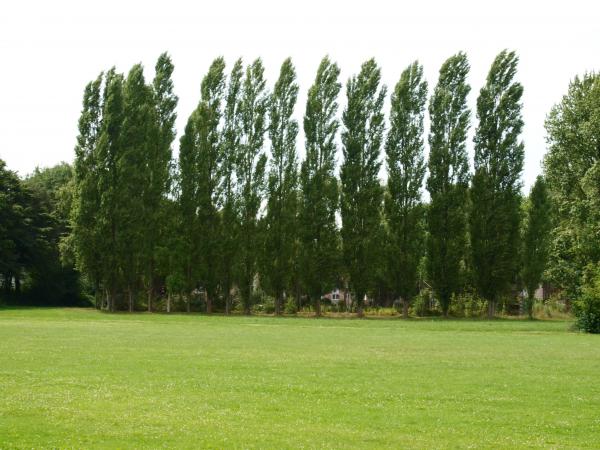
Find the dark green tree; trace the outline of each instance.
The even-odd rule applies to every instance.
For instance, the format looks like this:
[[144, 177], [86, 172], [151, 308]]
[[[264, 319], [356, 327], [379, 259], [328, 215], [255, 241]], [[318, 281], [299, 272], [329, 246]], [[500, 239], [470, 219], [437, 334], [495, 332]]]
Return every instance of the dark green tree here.
[[337, 148], [335, 140], [339, 124], [336, 115], [338, 108], [337, 97], [341, 88], [338, 78], [341, 70], [325, 56], [320, 63], [314, 84], [309, 88], [304, 119], [306, 158], [302, 163], [300, 175], [301, 189], [299, 218], [300, 228], [302, 281], [309, 297], [315, 304], [316, 315], [321, 315], [320, 303], [321, 297], [328, 289], [333, 287], [336, 280], [340, 248], [336, 217], [339, 201], [338, 185], [335, 173], [336, 156]]
[[521, 277], [527, 293], [526, 309], [530, 318], [532, 318], [532, 313], [535, 291], [541, 281], [547, 263], [549, 246], [549, 235], [552, 226], [550, 202], [543, 177], [538, 176], [531, 190], [526, 206], [526, 211], [523, 232], [523, 245], [522, 254]]
[[394, 293], [400, 297], [403, 303], [403, 316], [408, 318], [408, 308], [411, 300], [418, 292], [418, 266], [424, 252], [423, 206], [421, 200], [421, 190], [425, 173], [423, 125], [425, 105], [427, 94], [427, 83], [423, 78], [423, 69], [417, 61], [404, 70], [391, 98], [390, 125], [385, 148], [387, 156], [388, 178], [387, 194], [385, 198], [385, 211], [389, 229], [389, 246], [388, 269], [386, 273], [389, 277]]
[[102, 105], [101, 88], [104, 74], [100, 74], [97, 79], [86, 86], [84, 93], [82, 112], [78, 124], [79, 132], [75, 149], [74, 178], [74, 191], [73, 206], [71, 212], [71, 225], [72, 233], [65, 239], [70, 247], [74, 249], [76, 264], [79, 270], [87, 274], [94, 288], [95, 304], [98, 309], [101, 304], [101, 284], [104, 274], [102, 264], [104, 255], [100, 254], [102, 241], [107, 236], [102, 236], [97, 217], [101, 204], [101, 193], [99, 189], [100, 173], [101, 167], [97, 147], [102, 121]]
[[522, 85], [514, 80], [517, 70], [518, 58], [515, 53], [504, 50], [496, 57], [489, 72], [485, 86], [481, 90], [477, 102], [477, 116], [479, 120], [474, 139], [475, 147], [474, 172], [471, 191], [473, 212], [470, 216], [470, 230], [472, 258], [475, 285], [480, 295], [488, 301], [488, 317], [494, 317], [496, 304], [500, 296], [508, 291], [518, 272], [519, 250], [521, 172], [523, 168], [524, 146], [520, 138], [523, 125], [521, 110]]
[[236, 200], [237, 184], [236, 168], [240, 142], [242, 122], [241, 117], [241, 102], [243, 71], [242, 61], [238, 59], [235, 63], [229, 77], [225, 101], [222, 143], [222, 157], [220, 178], [221, 182], [220, 190], [221, 214], [221, 255], [219, 268], [221, 289], [225, 298], [225, 305], [226, 313], [229, 314], [231, 309], [231, 291], [238, 268], [237, 259], [237, 243], [239, 231]]
[[115, 310], [117, 293], [120, 286], [120, 277], [121, 263], [119, 246], [121, 235], [120, 227], [122, 223], [120, 217], [122, 210], [120, 203], [122, 198], [121, 187], [123, 176], [120, 172], [118, 162], [121, 156], [122, 148], [122, 140], [121, 136], [123, 116], [123, 74], [117, 74], [112, 68], [106, 75], [102, 107], [102, 122], [96, 148], [98, 169], [98, 189], [100, 193], [100, 205], [96, 217], [100, 237], [97, 249], [100, 256], [102, 271], [102, 279], [107, 295], [107, 308], [111, 311]]
[[79, 275], [72, 263], [72, 259], [63, 263], [60, 252], [61, 239], [69, 232], [70, 200], [72, 193], [72, 182], [73, 171], [70, 165], [62, 163], [53, 167], [42, 169], [37, 168], [22, 181], [14, 172], [6, 169], [4, 161], [0, 160], [0, 284], [0, 299], [19, 304], [65, 306], [83, 305], [80, 288]]
[[168, 230], [161, 214], [167, 196], [170, 190], [171, 176], [172, 144], [176, 134], [175, 123], [177, 115], [175, 110], [177, 105], [178, 99], [174, 92], [174, 86], [172, 78], [174, 67], [170, 58], [166, 52], [159, 56], [155, 68], [155, 77], [153, 81], [153, 91], [157, 122], [157, 140], [155, 145], [149, 145], [148, 149], [154, 153], [147, 155], [146, 182], [147, 189], [144, 193], [144, 203], [148, 218], [145, 230], [146, 257], [144, 265], [144, 275], [147, 291], [147, 303], [148, 311], [152, 311], [156, 272], [156, 258], [159, 246], [167, 239]]
[[181, 257], [176, 260], [179, 264], [179, 270], [183, 275], [185, 283], [185, 291], [188, 296], [195, 287], [195, 281], [198, 275], [197, 270], [199, 259], [197, 242], [198, 242], [197, 229], [197, 196], [198, 186], [197, 163], [197, 151], [196, 110], [189, 117], [180, 140], [178, 164], [178, 187], [177, 191], [178, 201], [178, 213], [180, 220], [176, 222], [178, 226], [177, 231], [181, 237], [180, 246]]
[[267, 130], [266, 117], [269, 102], [264, 75], [264, 68], [261, 60], [257, 58], [246, 70], [246, 74], [243, 82], [240, 101], [241, 131], [239, 149], [236, 166], [237, 182], [237, 199], [239, 227], [238, 243], [238, 253], [240, 260], [239, 287], [245, 313], [250, 315], [251, 301], [257, 270], [257, 259], [261, 248], [257, 244], [259, 236], [258, 231], [258, 215], [264, 195], [265, 187], [265, 172], [267, 157], [263, 149], [265, 131]]
[[[582, 297], [589, 298], [589, 294], [595, 292], [600, 261], [600, 161], [599, 143], [600, 139], [600, 74], [591, 73], [576, 78], [570, 83], [568, 91], [559, 103], [553, 107], [546, 120], [547, 140], [549, 149], [544, 161], [545, 180], [555, 212], [556, 225], [552, 231], [547, 272], [552, 283], [563, 289], [567, 297], [572, 300]], [[596, 317], [600, 316], [600, 311], [596, 311]]]
[[22, 292], [22, 283], [27, 272], [34, 264], [37, 259], [37, 254], [40, 249], [45, 246], [43, 240], [39, 238], [40, 234], [39, 221], [35, 220], [38, 215], [34, 210], [32, 195], [22, 184], [16, 173], [7, 169], [4, 161], [0, 159], [0, 248], [2, 257], [0, 259], [0, 271], [3, 287], [3, 297], [8, 298], [14, 296], [20, 299]]
[[225, 65], [223, 58], [217, 58], [212, 63], [207, 74], [202, 81], [201, 89], [202, 99], [196, 111], [195, 117], [197, 136], [197, 156], [195, 177], [197, 177], [196, 204], [198, 225], [195, 238], [198, 242], [199, 272], [199, 280], [206, 293], [206, 312], [211, 314], [213, 302], [217, 294], [219, 283], [220, 236], [221, 218], [219, 211], [219, 188], [221, 184], [222, 142], [221, 122], [223, 97], [225, 86], [225, 77], [224, 73]]
[[298, 175], [296, 148], [296, 140], [298, 132], [298, 123], [292, 117], [298, 94], [295, 71], [292, 61], [288, 58], [283, 63], [271, 97], [269, 111], [269, 136], [271, 143], [271, 159], [267, 190], [268, 191], [265, 238], [266, 268], [265, 279], [275, 297], [275, 314], [279, 316], [282, 312], [284, 293], [289, 293], [292, 269], [294, 265], [294, 248], [297, 237]]
[[121, 227], [120, 239], [118, 240], [117, 253], [120, 260], [121, 274], [128, 300], [129, 312], [133, 311], [138, 287], [146, 270], [146, 266], [151, 258], [151, 249], [147, 240], [150, 233], [148, 224], [156, 219], [157, 203], [153, 190], [163, 193], [165, 183], [164, 179], [158, 181], [161, 186], [153, 186], [152, 173], [158, 175], [159, 167], [169, 160], [159, 162], [157, 145], [159, 139], [157, 114], [152, 89], [145, 82], [142, 65], [138, 64], [131, 69], [123, 86], [123, 117], [121, 135], [122, 150], [117, 162], [117, 168], [120, 178], [120, 185], [117, 212]]
[[430, 125], [429, 143], [430, 149], [428, 166], [429, 172], [427, 187], [430, 194], [430, 203], [427, 216], [428, 237], [427, 242], [427, 261], [429, 278], [441, 305], [444, 316], [447, 316], [452, 296], [459, 291], [461, 283], [461, 267], [464, 263], [467, 238], [466, 212], [469, 171], [466, 142], [470, 119], [466, 98], [470, 90], [466, 80], [469, 70], [469, 65], [466, 55], [461, 52], [449, 58], [441, 67], [438, 82], [429, 103]]
[[37, 168], [22, 181], [22, 187], [30, 193], [30, 209], [34, 214], [31, 224], [36, 227], [35, 231], [36, 241], [34, 252], [36, 256], [28, 270], [27, 293], [29, 300], [37, 304], [76, 305], [87, 304], [82, 298], [80, 277], [74, 266], [74, 258], [62, 254], [62, 246], [64, 238], [70, 234], [70, 221], [73, 193], [73, 168], [68, 164], [63, 162], [55, 166], [41, 169]]
[[375, 239], [381, 220], [382, 189], [378, 176], [380, 165], [380, 150], [384, 129], [384, 117], [382, 109], [386, 91], [385, 87], [380, 87], [380, 70], [373, 58], [362, 64], [359, 74], [350, 78], [347, 85], [347, 105], [342, 118], [344, 126], [342, 137], [344, 160], [341, 167], [341, 205], [343, 253], [351, 287], [354, 294], [357, 314], [362, 317], [364, 297], [372, 286], [374, 275], [374, 254], [377, 250]]

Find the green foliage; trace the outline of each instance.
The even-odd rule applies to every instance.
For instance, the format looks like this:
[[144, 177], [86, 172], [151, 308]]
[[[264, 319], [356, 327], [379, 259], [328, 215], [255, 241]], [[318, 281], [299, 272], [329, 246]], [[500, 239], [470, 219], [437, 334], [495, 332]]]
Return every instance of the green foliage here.
[[475, 172], [472, 180], [471, 197], [473, 212], [470, 216], [470, 235], [475, 284], [481, 296], [488, 300], [490, 318], [494, 315], [497, 299], [508, 291], [518, 270], [519, 253], [520, 205], [521, 172], [523, 168], [524, 146], [520, 138], [523, 125], [521, 110], [522, 85], [514, 80], [517, 70], [518, 58], [515, 53], [504, 50], [495, 59], [477, 101], [477, 115], [479, 122], [475, 134]]
[[297, 304], [296, 299], [290, 296], [291, 297], [287, 297], [284, 308], [284, 313], [290, 315], [295, 315], [297, 312]]
[[447, 60], [440, 70], [438, 83], [430, 100], [429, 109], [431, 124], [429, 139], [430, 151], [429, 155], [427, 188], [431, 197], [427, 217], [428, 238], [427, 243], [427, 252], [428, 274], [436, 295], [442, 306], [443, 314], [447, 315], [452, 297], [460, 288], [461, 270], [465, 257], [465, 250], [467, 241], [466, 212], [469, 171], [466, 147], [466, 141], [470, 118], [466, 100], [470, 88], [466, 81], [469, 70], [469, 64], [465, 53], [458, 53]]
[[52, 168], [36, 170], [24, 180], [20, 180], [15, 173], [7, 170], [4, 161], [0, 160], [0, 295], [7, 301], [22, 304], [47, 305], [82, 305], [87, 303], [82, 295], [79, 275], [72, 263], [64, 262], [61, 258], [61, 241], [68, 232], [68, 224], [73, 170], [68, 164], [62, 163]]
[[191, 175], [196, 179], [197, 184], [194, 214], [197, 220], [194, 239], [198, 242], [194, 246], [198, 251], [199, 281], [207, 293], [207, 312], [212, 312], [212, 303], [217, 294], [220, 276], [219, 270], [221, 223], [221, 217], [218, 210], [220, 198], [221, 170], [223, 155], [221, 122], [222, 116], [222, 104], [224, 99], [225, 79], [224, 71], [225, 65], [223, 58], [217, 58], [211, 65], [207, 74], [202, 81], [202, 99], [196, 111], [194, 119], [196, 123], [196, 166]]
[[298, 94], [295, 69], [289, 57], [282, 65], [279, 78], [276, 83], [271, 97], [269, 111], [269, 136], [271, 143], [271, 159], [267, 189], [268, 193], [265, 223], [265, 279], [275, 297], [275, 313], [282, 314], [284, 292], [289, 290], [294, 262], [297, 234], [298, 178], [298, 167], [296, 152], [296, 139], [298, 132], [298, 123], [292, 117]]
[[225, 298], [225, 309], [228, 314], [232, 306], [231, 291], [235, 274], [238, 268], [237, 245], [239, 230], [239, 222], [236, 214], [237, 204], [236, 166], [241, 136], [241, 101], [243, 69], [242, 61], [238, 59], [235, 63], [229, 77], [225, 100], [222, 144], [221, 183], [220, 190], [221, 196], [220, 200], [222, 208], [221, 214], [222, 218], [221, 241], [221, 257], [219, 261], [219, 269], [221, 289]]
[[[106, 74], [102, 108], [102, 119], [98, 139], [94, 153], [97, 159], [98, 169], [98, 179], [89, 181], [98, 189], [100, 199], [96, 214], [97, 232], [98, 239], [95, 243], [94, 248], [98, 254], [101, 280], [109, 294], [107, 307], [111, 312], [115, 310], [116, 297], [120, 281], [120, 267], [121, 217], [122, 208], [120, 204], [122, 199], [121, 186], [124, 175], [120, 173], [118, 162], [121, 156], [122, 143], [121, 132], [123, 117], [123, 75], [115, 73], [113, 68]], [[87, 201], [82, 197], [81, 202]]]
[[600, 333], [600, 270], [596, 268], [598, 274], [590, 282], [583, 286], [580, 296], [573, 303], [574, 312], [577, 318], [577, 327], [581, 330], [590, 333]]
[[300, 177], [301, 192], [299, 217], [301, 250], [301, 277], [303, 285], [311, 300], [315, 302], [319, 315], [321, 297], [327, 289], [331, 289], [336, 280], [338, 264], [339, 238], [336, 222], [336, 214], [339, 204], [338, 184], [334, 173], [335, 169], [337, 147], [335, 141], [339, 123], [336, 117], [338, 106], [337, 99], [341, 86], [338, 80], [340, 69], [325, 56], [320, 63], [314, 84], [309, 88], [304, 119], [304, 127], [306, 156], [301, 166]]
[[[127, 292], [130, 311], [134, 309], [134, 298], [137, 292], [136, 287], [141, 277], [151, 265], [155, 243], [154, 231], [156, 227], [156, 212], [166, 184], [159, 174], [164, 171], [163, 165], [168, 165], [169, 160], [163, 157], [159, 157], [157, 117], [152, 89], [145, 82], [142, 65], [137, 64], [131, 69], [123, 86], [123, 118], [120, 138], [122, 147], [116, 162], [116, 169], [120, 177], [118, 188], [117, 210], [118, 224], [120, 231], [116, 249], [119, 261], [121, 279]], [[158, 186], [153, 185], [158, 181]]]
[[[172, 74], [173, 66], [168, 56], [163, 53], [156, 64], [156, 76], [152, 85], [146, 85], [142, 65], [134, 65], [126, 79], [112, 69], [88, 85], [85, 90], [76, 151], [74, 192], [71, 222], [74, 235], [64, 240], [64, 249], [75, 252], [78, 267], [84, 271], [93, 284], [98, 307], [103, 289], [108, 295], [108, 309], [114, 310], [117, 296], [127, 293], [130, 311], [134, 308], [140, 285], [145, 282], [148, 293], [148, 306], [150, 310], [156, 279], [167, 275], [156, 272], [158, 267], [165, 268], [164, 247], [161, 243], [168, 240], [169, 232], [165, 213], [171, 178], [171, 143], [175, 135], [174, 123], [177, 98], [173, 92]], [[156, 261], [160, 253], [163, 262]], [[101, 93], [103, 79], [105, 87]]]
[[74, 255], [77, 268], [82, 272], [87, 274], [94, 286], [97, 305], [100, 294], [99, 286], [103, 276], [104, 262], [107, 256], [102, 254], [103, 250], [102, 225], [97, 215], [100, 211], [102, 196], [102, 192], [100, 188], [101, 178], [105, 166], [98, 151], [99, 138], [102, 131], [102, 119], [104, 104], [109, 91], [106, 84], [103, 99], [101, 95], [101, 87], [103, 79], [108, 83], [114, 72], [108, 72], [106, 79], [101, 73], [97, 79], [86, 86], [83, 99], [83, 108], [79, 121], [79, 132], [75, 149], [73, 203], [71, 214], [71, 224], [72, 234], [65, 240], [65, 249], [70, 249]]
[[239, 285], [240, 293], [245, 312], [250, 314], [251, 298], [257, 267], [257, 260], [258, 254], [256, 244], [259, 238], [258, 227], [258, 213], [264, 196], [265, 186], [265, 173], [267, 157], [263, 150], [264, 135], [267, 128], [266, 123], [266, 115], [269, 104], [269, 98], [266, 91], [266, 82], [264, 78], [264, 68], [261, 60], [257, 59], [251, 65], [247, 67], [241, 90], [239, 109], [241, 121], [239, 144], [236, 163], [237, 187], [236, 200], [239, 225], [239, 233], [237, 247], [240, 260]]
[[420, 317], [428, 316], [433, 314], [431, 306], [431, 301], [432, 293], [430, 289], [422, 289], [414, 298], [414, 299], [410, 306], [413, 315]]
[[450, 313], [453, 317], [459, 317], [474, 318], [481, 317], [484, 313], [486, 304], [486, 300], [480, 297], [474, 292], [465, 291], [453, 296]]
[[82, 294], [79, 272], [75, 268], [72, 259], [61, 257], [61, 246], [63, 239], [69, 234], [69, 223], [73, 192], [73, 168], [64, 162], [53, 167], [42, 169], [38, 168], [22, 182], [23, 187], [31, 192], [35, 214], [40, 218], [34, 218], [32, 223], [39, 228], [36, 239], [34, 252], [38, 253], [38, 257], [34, 259], [35, 263], [29, 270], [28, 294], [30, 301], [36, 304], [71, 305], [83, 305], [87, 303]]
[[178, 174], [178, 214], [180, 218], [177, 228], [181, 243], [178, 264], [185, 275], [186, 283], [186, 289], [189, 293], [194, 288], [194, 284], [197, 274], [194, 270], [198, 261], [198, 253], [196, 227], [197, 189], [198, 178], [196, 174], [197, 170], [196, 125], [195, 115], [193, 112], [187, 122], [179, 143]]
[[600, 155], [597, 144], [600, 140], [600, 75], [592, 73], [573, 79], [567, 93], [559, 103], [553, 107], [546, 120], [547, 138], [549, 149], [544, 161], [545, 177], [555, 211], [556, 227], [552, 230], [547, 274], [553, 283], [565, 289], [571, 299], [579, 298], [586, 279], [593, 277], [595, 268], [600, 261]]
[[180, 272], [171, 272], [166, 278], [166, 286], [167, 290], [171, 293], [180, 293], [185, 291], [186, 287], [186, 283], [184, 275]]
[[343, 254], [352, 289], [355, 294], [357, 313], [361, 315], [363, 298], [372, 286], [375, 272], [373, 254], [377, 244], [374, 238], [381, 223], [382, 189], [378, 177], [380, 166], [380, 149], [383, 138], [384, 126], [384, 117], [382, 109], [386, 91], [385, 87], [380, 87], [380, 70], [374, 59], [364, 62], [358, 75], [350, 78], [347, 84], [347, 105], [342, 117], [343, 126], [342, 139], [344, 160], [340, 170], [341, 190], [341, 206]]
[[[273, 93], [269, 95], [260, 58], [245, 68], [239, 59], [226, 79], [224, 58], [216, 58], [202, 82], [200, 102], [187, 121], [180, 143], [178, 165], [174, 168], [171, 147], [175, 132], [177, 98], [172, 79], [174, 67], [166, 52], [157, 59], [155, 79], [147, 85], [141, 64], [133, 67], [126, 78], [111, 68], [85, 87], [72, 177], [67, 166], [37, 172], [25, 183], [3, 168], [0, 204], [0, 274], [5, 289], [16, 290], [36, 278], [64, 276], [50, 270], [37, 272], [32, 268], [49, 255], [74, 274], [73, 261], [99, 305], [113, 311], [128, 299], [132, 310], [146, 289], [149, 311], [159, 289], [173, 276], [185, 280], [184, 294], [171, 300], [183, 304], [196, 288], [205, 288], [207, 311], [215, 307], [230, 313], [236, 292], [245, 312], [250, 313], [255, 289], [263, 289], [275, 298], [275, 312], [282, 313], [284, 298], [313, 305], [319, 315], [322, 295], [337, 285], [350, 285], [359, 315], [364, 295], [370, 295], [374, 309], [389, 304], [398, 296], [408, 304], [424, 285], [432, 286], [430, 305], [440, 304], [442, 314], [473, 315], [478, 303], [466, 298], [472, 286], [493, 305], [500, 300], [507, 313], [514, 307], [512, 288], [520, 277], [530, 293], [545, 274], [572, 299], [580, 297], [600, 258], [600, 165], [598, 161], [600, 82], [594, 73], [574, 81], [562, 102], [553, 109], [546, 122], [550, 151], [545, 162], [548, 198], [536, 184], [524, 208], [523, 246], [518, 246], [521, 199], [519, 194], [523, 156], [521, 106], [522, 86], [514, 80], [518, 60], [514, 52], [503, 51], [496, 58], [477, 102], [478, 127], [475, 136], [475, 172], [469, 198], [469, 171], [466, 148], [470, 117], [467, 106], [469, 62], [462, 52], [445, 61], [430, 101], [429, 206], [422, 203], [420, 190], [425, 174], [423, 132], [427, 88], [422, 68], [416, 61], [403, 72], [391, 97], [390, 126], [386, 139], [387, 185], [382, 187], [379, 177], [384, 128], [383, 106], [386, 89], [380, 86], [380, 70], [373, 59], [364, 63], [359, 74], [349, 78], [341, 139], [344, 148], [339, 183], [336, 175], [337, 99], [340, 89], [338, 66], [324, 57], [308, 94], [303, 124], [306, 155], [298, 174], [297, 139], [299, 126], [292, 116], [299, 90], [291, 59], [284, 60]], [[268, 131], [272, 158], [269, 164], [264, 139]], [[548, 245], [548, 228], [556, 223]], [[473, 211], [467, 223], [469, 200]]]
[[387, 158], [388, 184], [385, 199], [385, 210], [390, 236], [388, 250], [388, 270], [384, 273], [391, 278], [394, 293], [407, 303], [418, 293], [418, 267], [424, 251], [424, 210], [421, 200], [421, 190], [425, 173], [423, 126], [424, 112], [427, 93], [427, 83], [423, 78], [423, 67], [415, 62], [404, 70], [391, 98], [390, 127], [385, 145]]
[[535, 291], [542, 279], [542, 276], [547, 264], [548, 254], [549, 235], [552, 223], [550, 205], [545, 182], [541, 176], [538, 176], [531, 190], [526, 208], [526, 215], [524, 223], [521, 271], [521, 277], [527, 291], [527, 311], [530, 317], [532, 316], [533, 298]]
[[144, 238], [146, 246], [146, 253], [143, 265], [143, 274], [148, 292], [148, 310], [151, 311], [156, 279], [160, 275], [156, 270], [158, 265], [156, 260], [162, 243], [169, 238], [168, 220], [162, 213], [167, 196], [171, 190], [171, 174], [172, 144], [176, 136], [175, 124], [178, 99], [174, 92], [174, 85], [172, 78], [174, 67], [167, 53], [163, 53], [159, 57], [155, 66], [155, 77], [153, 81], [151, 93], [154, 97], [146, 99], [148, 106], [154, 108], [156, 124], [150, 130], [150, 134], [146, 136], [149, 153], [146, 157], [146, 173], [144, 199], [144, 208], [146, 212], [146, 221], [144, 231]]

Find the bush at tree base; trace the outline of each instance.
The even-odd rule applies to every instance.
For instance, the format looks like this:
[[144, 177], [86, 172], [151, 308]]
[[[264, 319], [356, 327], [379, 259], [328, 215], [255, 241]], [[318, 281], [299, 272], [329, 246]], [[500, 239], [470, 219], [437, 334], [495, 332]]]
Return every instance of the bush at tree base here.
[[581, 330], [590, 333], [600, 333], [600, 274], [598, 274], [592, 282], [582, 290], [582, 295], [574, 302], [573, 307], [574, 312], [577, 318], [577, 327]]

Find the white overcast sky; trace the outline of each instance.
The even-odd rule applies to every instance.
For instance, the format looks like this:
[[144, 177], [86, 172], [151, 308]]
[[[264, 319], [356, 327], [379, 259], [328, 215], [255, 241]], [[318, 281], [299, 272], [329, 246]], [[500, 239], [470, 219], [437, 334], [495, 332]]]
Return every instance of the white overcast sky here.
[[[83, 89], [86, 83], [111, 66], [125, 72], [136, 62], [144, 63], [148, 80], [153, 76], [154, 63], [161, 52], [168, 50], [175, 64], [174, 82], [179, 101], [177, 127], [180, 132], [187, 117], [198, 102], [200, 81], [213, 58], [222, 54], [230, 67], [238, 56], [249, 62], [260, 55], [265, 63], [269, 85], [273, 84], [283, 59], [290, 55], [297, 68], [300, 92], [296, 115], [301, 121], [308, 87], [312, 84], [320, 58], [327, 54], [340, 65], [343, 81], [358, 70], [364, 60], [374, 56], [382, 68], [383, 81], [391, 90], [405, 67], [416, 58], [422, 63], [431, 89], [435, 85], [439, 68], [445, 59], [460, 50], [467, 52], [472, 68], [469, 81], [472, 87], [469, 101], [472, 109], [494, 56], [504, 48], [516, 50], [520, 56], [519, 79], [524, 85], [524, 139], [526, 151], [524, 181], [527, 188], [540, 171], [540, 163], [545, 151], [544, 119], [551, 106], [560, 100], [572, 78], [587, 71], [600, 70], [600, 4], [599, 0], [541, 1], [514, 0], [494, 1], [325, 1], [241, 1], [219, 0], [204, 2], [166, 0], [160, 1], [47, 1], [3, 0], [0, 5], [0, 156], [10, 168], [25, 176], [37, 166], [48, 166], [63, 161], [72, 162]], [[339, 100], [342, 108], [345, 102], [342, 94]]]

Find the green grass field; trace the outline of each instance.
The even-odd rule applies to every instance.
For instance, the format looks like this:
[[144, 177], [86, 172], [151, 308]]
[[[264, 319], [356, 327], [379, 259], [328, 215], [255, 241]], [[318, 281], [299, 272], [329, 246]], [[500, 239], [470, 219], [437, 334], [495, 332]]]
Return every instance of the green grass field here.
[[376, 448], [505, 447], [598, 448], [600, 444], [600, 337], [571, 332], [571, 322], [504, 320], [489, 321], [296, 319], [290, 318], [123, 314], [111, 315], [84, 309], [0, 309], [0, 448], [152, 448], [161, 447]]

